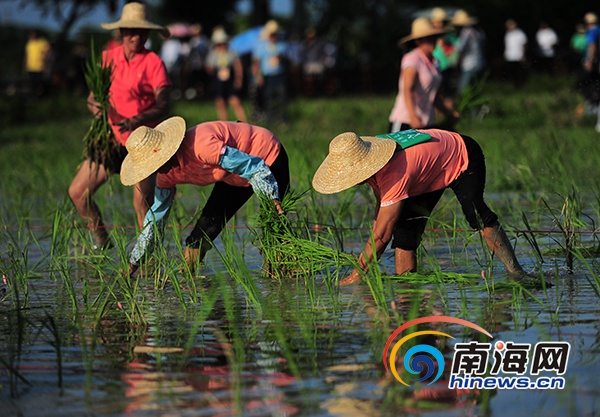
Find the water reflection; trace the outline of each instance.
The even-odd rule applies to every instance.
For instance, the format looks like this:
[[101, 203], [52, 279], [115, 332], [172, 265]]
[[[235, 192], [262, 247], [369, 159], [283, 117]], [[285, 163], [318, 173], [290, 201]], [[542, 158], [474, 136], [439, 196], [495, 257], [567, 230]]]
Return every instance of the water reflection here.
[[[116, 285], [110, 274], [90, 262], [60, 274], [48, 266], [29, 278], [27, 304], [18, 304], [13, 283], [17, 269], [9, 269], [8, 284], [0, 283], [0, 384], [1, 414], [36, 416], [52, 414], [68, 416], [163, 415], [337, 416], [413, 414], [443, 416], [468, 415], [593, 415], [600, 387], [597, 377], [600, 367], [596, 359], [600, 344], [598, 318], [600, 304], [594, 277], [583, 264], [573, 274], [559, 273], [556, 287], [546, 292], [537, 289], [528, 294], [509, 287], [487, 288], [478, 273], [464, 281], [418, 284], [384, 276], [380, 293], [365, 283], [350, 289], [329, 286], [324, 277], [279, 282], [262, 278], [257, 268], [251, 272], [261, 310], [250, 301], [246, 290], [230, 276], [208, 271], [206, 281], [184, 282], [182, 277], [166, 278], [158, 287], [152, 276], [141, 278], [139, 289], [130, 294]], [[539, 340], [566, 340], [573, 346], [565, 390], [527, 392], [514, 390], [448, 390], [446, 375], [432, 385], [403, 386], [384, 369], [381, 356], [387, 338], [396, 327], [410, 319], [432, 315], [447, 315], [471, 320], [492, 333], [496, 339], [535, 344]], [[444, 337], [418, 341], [441, 349], [449, 361], [454, 342], [476, 340], [477, 334], [452, 325], [432, 325], [434, 329], [454, 334], [458, 340], [449, 342]], [[443, 270], [480, 273], [480, 265], [455, 266], [454, 254], [431, 248]], [[143, 322], [130, 321], [126, 294], [138, 304]], [[72, 280], [78, 311], [74, 309], [66, 278]], [[58, 337], [47, 324], [47, 317], [53, 317], [58, 330]], [[180, 279], [181, 298], [170, 279]], [[94, 314], [106, 299], [103, 314]], [[15, 385], [16, 398], [11, 398], [11, 384]], [[57, 351], [62, 353], [62, 363], [58, 366]], [[57, 384], [62, 371], [62, 390]]]

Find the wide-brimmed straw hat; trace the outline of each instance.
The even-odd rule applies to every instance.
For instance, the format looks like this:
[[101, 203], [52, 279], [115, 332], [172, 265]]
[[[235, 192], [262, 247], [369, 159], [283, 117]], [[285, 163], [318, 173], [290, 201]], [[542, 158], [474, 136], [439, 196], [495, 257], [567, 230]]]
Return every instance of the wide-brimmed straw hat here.
[[380, 170], [392, 158], [397, 145], [395, 141], [390, 139], [371, 137], [359, 137], [355, 132], [346, 132], [337, 136], [330, 142], [329, 153], [315, 173], [312, 182], [313, 188], [321, 194], [333, 194], [347, 189], [368, 179]]
[[454, 15], [451, 21], [452, 24], [456, 26], [470, 26], [475, 25], [478, 21], [477, 19], [471, 16], [469, 16], [467, 12], [463, 10], [458, 10]]
[[269, 20], [264, 26], [261, 31], [261, 35], [260, 33], [262, 39], [266, 39], [272, 34], [278, 33], [280, 29], [279, 26], [278, 22], [274, 20]]
[[439, 7], [435, 7], [434, 9], [433, 7], [430, 17], [430, 21], [433, 22], [443, 22], [447, 20], [447, 14], [445, 10], [443, 8]]
[[441, 35], [449, 32], [444, 28], [435, 28], [427, 18], [417, 18], [412, 22], [411, 31], [410, 35], [407, 36], [400, 39], [399, 46], [413, 40], [420, 39], [432, 36]]
[[589, 12], [584, 15], [584, 22], [587, 24], [593, 24], [597, 23], [598, 19], [596, 14], [592, 12]]
[[223, 44], [228, 42], [229, 40], [227, 33], [222, 29], [218, 30], [214, 30], [212, 35], [211, 40], [214, 44]]
[[126, 146], [128, 153], [123, 162], [121, 168], [120, 176], [121, 182], [125, 185], [133, 185], [138, 183], [148, 177], [155, 172], [168, 161], [178, 150], [184, 138], [186, 130], [186, 125], [185, 120], [181, 117], [175, 116], [164, 121], [154, 128], [143, 126], [138, 127], [127, 139]]
[[110, 30], [123, 28], [146, 29], [154, 29], [159, 31], [160, 35], [167, 39], [170, 35], [170, 33], [167, 28], [151, 22], [146, 19], [146, 8], [143, 4], [135, 2], [124, 4], [121, 17], [118, 21], [106, 23], [101, 23], [100, 26], [105, 29]]

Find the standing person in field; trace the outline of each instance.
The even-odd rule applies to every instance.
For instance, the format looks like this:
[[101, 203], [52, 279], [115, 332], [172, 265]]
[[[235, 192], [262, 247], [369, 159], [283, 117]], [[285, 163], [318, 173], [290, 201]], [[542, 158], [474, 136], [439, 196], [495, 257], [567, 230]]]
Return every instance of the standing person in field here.
[[286, 117], [285, 110], [287, 99], [287, 83], [285, 62], [288, 54], [286, 43], [279, 39], [280, 28], [278, 23], [274, 20], [271, 20], [266, 23], [261, 32], [261, 40], [254, 48], [252, 54], [253, 58], [252, 67], [252, 72], [258, 88], [262, 91], [267, 120], [268, 123], [279, 122], [285, 122]]
[[556, 49], [559, 42], [558, 34], [553, 30], [546, 21], [541, 21], [538, 30], [536, 34], [538, 69], [543, 72], [546, 72], [550, 74], [554, 73]]
[[[470, 226], [480, 232], [489, 248], [511, 274], [524, 274], [506, 234], [499, 222], [497, 216], [486, 204], [483, 197], [486, 174], [484, 155], [478, 143], [470, 137], [453, 132], [435, 129], [404, 131], [378, 137], [359, 137], [356, 133], [348, 132], [339, 135], [332, 140], [329, 146], [329, 153], [314, 175], [312, 183], [315, 190], [324, 194], [337, 193], [358, 184], [366, 183], [373, 189], [377, 202], [372, 232], [372, 240], [367, 243], [358, 260], [360, 268], [355, 270], [340, 282], [341, 286], [359, 281], [362, 273], [368, 269], [368, 264], [382, 255], [391, 240], [395, 253], [395, 271], [397, 275], [417, 270], [416, 252], [430, 215], [446, 188], [451, 188], [455, 193]], [[412, 144], [399, 150], [397, 141]]]
[[528, 39], [526, 35], [518, 26], [515, 20], [509, 18], [505, 23], [506, 30], [504, 38], [504, 76], [506, 80], [512, 82], [515, 87], [520, 87], [525, 83], [527, 75], [525, 66], [526, 64], [526, 50]]
[[449, 31], [438, 38], [435, 48], [432, 54], [437, 61], [439, 70], [442, 76], [441, 90], [446, 102], [446, 107], [452, 107], [456, 91], [458, 51], [456, 47], [458, 42], [458, 37], [454, 30], [447, 29], [447, 24], [450, 22], [444, 9], [436, 6], [432, 11], [430, 18], [432, 26], [436, 29], [445, 29]]
[[[102, 27], [109, 30], [119, 29], [122, 37], [122, 45], [103, 52], [103, 64], [112, 63], [113, 69], [110, 88], [111, 106], [108, 112], [108, 117], [115, 139], [121, 146], [113, 147], [114, 151], [104, 161], [89, 159], [81, 164], [69, 188], [69, 195], [79, 213], [87, 222], [95, 237], [96, 244], [100, 249], [110, 244], [108, 233], [104, 227], [100, 210], [92, 196], [108, 179], [111, 174], [120, 172], [121, 164], [127, 153], [125, 145], [131, 132], [139, 126], [155, 126], [169, 113], [169, 101], [171, 82], [168, 77], [164, 64], [158, 56], [144, 47], [151, 29], [160, 30], [161, 35], [168, 36], [168, 30], [147, 20], [145, 6], [139, 3], [129, 3], [124, 6], [120, 20], [112, 23], [102, 23]], [[135, 185], [133, 202], [138, 224], [141, 227], [153, 196], [155, 179], [153, 175]], [[100, 106], [90, 91], [87, 102], [88, 109], [99, 118]]]
[[142, 259], [151, 253], [156, 242], [156, 231], [161, 237], [175, 194], [175, 188], [177, 184], [214, 185], [210, 195], [194, 228], [186, 241], [185, 260], [192, 271], [202, 260], [226, 224], [255, 192], [272, 199], [279, 213], [284, 213], [279, 202], [289, 187], [289, 167], [287, 154], [279, 139], [267, 129], [241, 122], [229, 122], [219, 121], [202, 123], [186, 130], [185, 120], [180, 117], [172, 117], [154, 128], [140, 127], [132, 134], [127, 143], [128, 156], [124, 160], [120, 178], [123, 185], [134, 185], [158, 172], [154, 202], [145, 219], [143, 229], [129, 257], [130, 274], [136, 271]]
[[459, 39], [457, 43], [459, 75], [457, 89], [457, 95], [459, 95], [474, 81], [480, 77], [485, 68], [485, 58], [484, 54], [485, 34], [477, 25], [478, 21], [475, 17], [470, 16], [465, 10], [458, 10], [453, 17], [452, 24], [458, 28]]
[[212, 77], [212, 81], [215, 97], [215, 103], [219, 120], [228, 120], [227, 103], [231, 106], [237, 119], [241, 121], [247, 121], [245, 112], [240, 99], [240, 94], [243, 83], [243, 69], [241, 61], [236, 52], [230, 49], [228, 44], [229, 40], [228, 36], [222, 28], [214, 30], [212, 38], [213, 47], [208, 54], [206, 65], [207, 71]]
[[417, 18], [412, 24], [411, 34], [401, 39], [400, 45], [412, 45], [413, 49], [402, 57], [397, 97], [389, 118], [390, 126], [389, 131], [393, 132], [413, 128], [432, 127], [435, 120], [435, 108], [439, 109], [450, 119], [456, 120], [460, 115], [453, 108], [451, 102], [445, 102], [441, 89], [442, 77], [439, 71], [433, 53], [438, 38], [447, 31], [442, 28], [434, 28], [427, 18]]
[[48, 59], [51, 51], [51, 47], [48, 41], [40, 35], [39, 31], [35, 30], [31, 30], [25, 47], [24, 70], [27, 74], [29, 78], [29, 85], [31, 94], [39, 97], [45, 94], [46, 86], [45, 73], [47, 69]]

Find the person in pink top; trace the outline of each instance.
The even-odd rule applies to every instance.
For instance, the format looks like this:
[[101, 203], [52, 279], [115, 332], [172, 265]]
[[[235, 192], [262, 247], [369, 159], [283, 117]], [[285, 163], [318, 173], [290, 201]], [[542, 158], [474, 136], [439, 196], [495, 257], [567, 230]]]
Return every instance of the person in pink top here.
[[414, 48], [403, 56], [402, 60], [396, 100], [389, 117], [390, 126], [388, 131], [393, 132], [414, 128], [433, 127], [435, 120], [435, 108], [439, 109], [450, 121], [455, 121], [460, 115], [452, 108], [452, 101], [444, 100], [442, 88], [442, 77], [433, 54], [438, 38], [448, 31], [442, 28], [434, 28], [427, 18], [417, 18], [412, 24], [411, 34], [401, 39], [400, 44], [414, 45]]
[[368, 242], [358, 260], [360, 268], [355, 270], [341, 281], [339, 285], [347, 285], [359, 280], [361, 272], [366, 271], [370, 262], [382, 255], [390, 240], [395, 251], [395, 273], [400, 274], [416, 271], [417, 266], [416, 253], [429, 216], [447, 187], [453, 190], [471, 227], [480, 231], [490, 249], [505, 266], [509, 273], [521, 275], [525, 274], [515, 255], [507, 236], [500, 224], [497, 216], [486, 204], [483, 197], [486, 174], [484, 155], [478, 143], [472, 138], [453, 132], [435, 129], [404, 131], [378, 137], [359, 137], [356, 133], [348, 132], [340, 134], [330, 142], [329, 153], [314, 175], [312, 183], [315, 190], [324, 194], [336, 193], [358, 184], [366, 183], [373, 189], [377, 202], [375, 219], [372, 231], [373, 242]]
[[[69, 188], [69, 195], [79, 213], [87, 222], [94, 234], [97, 247], [102, 248], [110, 245], [108, 234], [104, 227], [100, 210], [93, 199], [93, 195], [108, 179], [111, 174], [119, 172], [126, 153], [125, 145], [131, 132], [139, 126], [155, 126], [168, 114], [171, 82], [168, 77], [164, 63], [157, 55], [144, 47], [151, 29], [157, 29], [163, 37], [168, 37], [169, 33], [167, 29], [146, 20], [145, 6], [136, 2], [125, 4], [120, 21], [100, 24], [104, 29], [119, 30], [123, 44], [103, 52], [103, 62], [113, 64], [112, 82], [110, 87], [111, 107], [108, 116], [116, 141], [122, 145], [117, 147], [105, 161], [89, 159], [81, 164]], [[142, 226], [145, 215], [153, 198], [155, 179], [153, 175], [134, 187], [134, 204], [138, 225]], [[87, 102], [89, 110], [99, 118], [100, 106], [90, 91]]]
[[210, 195], [194, 228], [186, 241], [185, 258], [191, 271], [202, 260], [225, 225], [255, 192], [272, 199], [279, 213], [284, 213], [279, 202], [289, 187], [289, 167], [287, 154], [278, 138], [267, 129], [242, 122], [215, 121], [202, 123], [186, 130], [185, 121], [180, 117], [171, 117], [154, 128], [140, 127], [133, 132], [127, 143], [128, 154], [123, 163], [120, 178], [123, 185], [133, 185], [158, 172], [154, 197], [154, 203], [146, 215], [142, 231], [129, 257], [130, 275], [135, 272], [144, 258], [150, 255], [156, 242], [156, 230], [161, 236], [175, 193], [175, 188], [177, 184], [214, 185]]

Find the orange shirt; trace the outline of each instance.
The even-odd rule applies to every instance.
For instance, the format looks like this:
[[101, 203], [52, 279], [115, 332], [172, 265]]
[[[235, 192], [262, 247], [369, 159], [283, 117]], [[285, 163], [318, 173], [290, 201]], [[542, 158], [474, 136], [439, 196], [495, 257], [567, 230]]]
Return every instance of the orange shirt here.
[[249, 186], [248, 181], [221, 168], [218, 164], [226, 146], [232, 147], [252, 156], [260, 157], [268, 166], [272, 165], [279, 154], [281, 143], [273, 133], [264, 128], [241, 122], [230, 122], [217, 121], [203, 123], [188, 129], [184, 139], [176, 155], [180, 165], [173, 168], [166, 174], [157, 174], [157, 186], [161, 188], [171, 188], [178, 184], [209, 185], [218, 182], [224, 182], [234, 186], [245, 187]]
[[[130, 61], [126, 60], [122, 45], [103, 52], [103, 62], [113, 62], [112, 83], [110, 89], [110, 97], [112, 108], [108, 114], [117, 141], [124, 145], [131, 132], [120, 133], [115, 123], [142, 113], [155, 105], [156, 99], [154, 91], [159, 87], [172, 85], [165, 67], [160, 57], [153, 52], [146, 50], [138, 54]], [[154, 128], [161, 120], [157, 120], [144, 125]]]
[[457, 133], [433, 129], [418, 129], [418, 131], [431, 135], [431, 140], [408, 148], [404, 150], [397, 150], [388, 163], [366, 182], [381, 195], [381, 206], [389, 206], [409, 197], [416, 196], [446, 188], [463, 172], [467, 169], [468, 163], [467, 151], [463, 139]]

